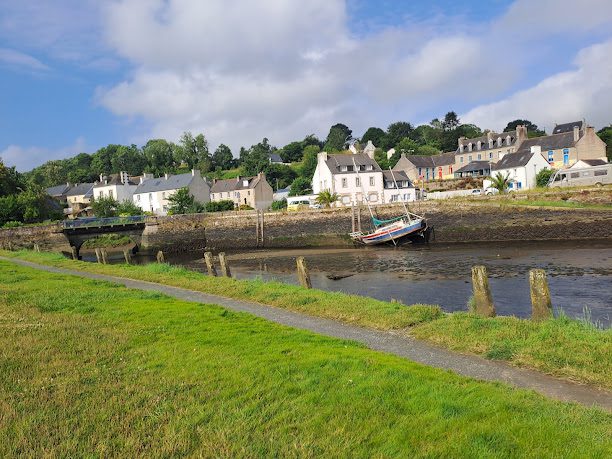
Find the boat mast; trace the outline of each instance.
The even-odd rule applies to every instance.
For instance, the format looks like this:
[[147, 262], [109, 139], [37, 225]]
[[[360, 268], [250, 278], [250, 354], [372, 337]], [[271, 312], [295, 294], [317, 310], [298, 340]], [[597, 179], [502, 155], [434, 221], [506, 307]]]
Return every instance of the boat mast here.
[[[397, 195], [401, 197], [401, 192], [399, 191], [399, 187], [396, 180], [392, 169], [389, 166], [389, 170], [393, 179], [395, 186], [398, 191], [399, 194]], [[406, 204], [404, 200], [402, 199], [401, 199], [404, 209], [408, 218], [409, 222], [411, 221], [410, 213], [409, 212]]]
[[[369, 202], [369, 200], [365, 192], [361, 179], [359, 179], [360, 187], [362, 191], [362, 194], [365, 198], [371, 218], [374, 220], [374, 216], [371, 208]], [[359, 177], [359, 169], [357, 165], [356, 164], [354, 157], [352, 159], [356, 173]]]

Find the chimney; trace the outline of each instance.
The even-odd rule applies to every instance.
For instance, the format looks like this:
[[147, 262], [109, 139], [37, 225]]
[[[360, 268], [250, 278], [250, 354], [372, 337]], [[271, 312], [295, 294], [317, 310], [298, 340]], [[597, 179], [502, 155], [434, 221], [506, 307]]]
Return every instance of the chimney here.
[[240, 175], [239, 174], [236, 178], [237, 183], [239, 183], [241, 179]]
[[141, 176], [139, 182], [141, 185], [144, 181], [145, 177], [143, 176]]
[[168, 177], [168, 173], [165, 173], [164, 176], [164, 177], [167, 181]]
[[463, 140], [467, 139], [463, 136], [458, 138], [458, 145], [459, 151], [461, 154], [464, 150]]
[[541, 154], [541, 146], [539, 145], [534, 145], [536, 146], [531, 146], [530, 150], [532, 154], [534, 153]]
[[217, 178], [213, 178], [213, 185], [217, 183]]
[[573, 138], [574, 142], [577, 142], [579, 140], [580, 134], [579, 130], [580, 132], [579, 126], [574, 126], [573, 129]]
[[527, 129], [525, 125], [517, 125], [516, 130], [516, 144], [518, 145], [528, 138], [528, 134]]
[[192, 169], [191, 172], [192, 176], [195, 176], [195, 169]]
[[100, 174], [99, 179], [100, 177], [100, 182], [101, 184], [104, 180], [103, 174]]

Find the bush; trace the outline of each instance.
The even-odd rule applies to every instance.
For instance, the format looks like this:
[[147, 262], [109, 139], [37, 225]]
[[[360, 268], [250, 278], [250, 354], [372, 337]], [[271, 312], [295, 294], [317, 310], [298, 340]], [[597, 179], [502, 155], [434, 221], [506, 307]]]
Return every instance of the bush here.
[[250, 206], [245, 204], [243, 204], [239, 206], [239, 210], [253, 210], [253, 207]]
[[542, 169], [536, 176], [536, 183], [537, 187], [547, 187], [549, 181], [551, 176], [556, 172], [554, 169]]
[[22, 223], [18, 221], [8, 221], [2, 226], [5, 228], [14, 228], [23, 226], [23, 223]]
[[234, 202], [231, 200], [222, 200], [220, 201], [213, 201], [206, 203], [205, 208], [207, 212], [217, 212], [234, 210]]
[[271, 209], [276, 211], [286, 209], [287, 207], [287, 199], [283, 199], [281, 200], [272, 202]]

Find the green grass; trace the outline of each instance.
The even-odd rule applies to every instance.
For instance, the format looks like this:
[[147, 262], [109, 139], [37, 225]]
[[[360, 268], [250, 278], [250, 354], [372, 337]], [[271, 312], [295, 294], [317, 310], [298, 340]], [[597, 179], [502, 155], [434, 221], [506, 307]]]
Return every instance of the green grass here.
[[295, 330], [216, 306], [183, 302], [155, 293], [127, 289], [113, 284], [43, 272], [0, 261], [0, 457], [62, 457], [151, 457], [165, 456], [248, 457], [609, 457], [612, 452], [611, 434], [612, 414], [549, 400], [534, 393], [498, 384], [479, 382], [366, 349], [354, 343]]
[[465, 313], [443, 314], [438, 306], [416, 305], [410, 306], [342, 293], [307, 290], [297, 286], [259, 280], [239, 280], [223, 278], [212, 278], [193, 271], [164, 264], [152, 264], [143, 266], [103, 265], [69, 260], [59, 254], [37, 253], [29, 251], [5, 252], [0, 254], [49, 265], [155, 282], [228, 297], [247, 300], [357, 325], [383, 330], [398, 330], [455, 350], [477, 354], [488, 358], [504, 360], [513, 365], [530, 367], [560, 377], [612, 389], [612, 329], [602, 330], [578, 321], [562, 318], [538, 323], [512, 317], [500, 317], [484, 319]]
[[542, 207], [552, 207], [578, 209], [612, 210], [612, 204], [598, 204], [568, 201], [558, 200], [560, 201], [552, 200], [534, 200], [530, 199], [528, 200], [522, 200], [502, 201], [502, 205], [519, 206]]
[[95, 238], [89, 239], [83, 243], [82, 248], [114, 247], [118, 247], [127, 245], [131, 243], [131, 239], [127, 236], [123, 236], [116, 234], [105, 234], [99, 236]]

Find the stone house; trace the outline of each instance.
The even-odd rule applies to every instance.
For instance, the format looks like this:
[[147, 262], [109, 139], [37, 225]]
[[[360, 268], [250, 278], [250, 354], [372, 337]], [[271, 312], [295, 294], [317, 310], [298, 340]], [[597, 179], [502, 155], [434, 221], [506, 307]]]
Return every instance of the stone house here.
[[165, 177], [152, 178], [146, 174], [142, 178], [133, 195], [133, 202], [144, 211], [151, 212], [159, 216], [163, 216], [167, 215], [170, 204], [170, 197], [183, 188], [187, 188], [191, 196], [193, 196], [196, 202], [204, 204], [210, 201], [210, 186], [206, 180], [202, 177], [199, 170], [193, 170], [188, 173], [173, 175], [165, 174]]
[[264, 210], [269, 208], [273, 201], [273, 190], [267, 181], [264, 173], [260, 172], [257, 176], [247, 177], [243, 177], [239, 176], [233, 179], [219, 180], [214, 180], [211, 189], [211, 201], [232, 200], [236, 207], [246, 205], [256, 209]]
[[[491, 176], [495, 176], [499, 173], [509, 178], [509, 190], [531, 189], [536, 187], [536, 176], [541, 170], [550, 168], [549, 164], [542, 154], [540, 146], [532, 146], [529, 152], [521, 149], [521, 151], [505, 155], [502, 159], [492, 166]], [[485, 187], [490, 186], [486, 182]]]
[[494, 163], [498, 162], [506, 154], [516, 152], [521, 145], [528, 137], [527, 132], [527, 127], [520, 125], [515, 128], [517, 130], [500, 133], [499, 134], [491, 131], [482, 136], [468, 139], [464, 137], [458, 138], [458, 147], [455, 153], [455, 169], [458, 170], [466, 166], [473, 161], [486, 161]]
[[88, 208], [93, 197], [93, 189], [96, 183], [83, 183], [81, 184], [76, 184], [69, 189], [65, 194], [69, 208], [68, 209], [69, 214], [75, 216], [81, 213]]
[[45, 190], [48, 195], [55, 200], [63, 204], [67, 203], [67, 198], [66, 193], [70, 190], [71, 186], [70, 183], [58, 185], [50, 187]]
[[343, 154], [329, 154], [325, 152], [318, 153], [317, 164], [312, 181], [313, 194], [317, 195], [321, 192], [326, 190], [339, 195], [338, 202], [343, 205], [360, 204], [367, 200], [371, 203], [381, 203], [383, 199], [383, 174], [381, 169], [374, 159], [374, 152], [372, 149], [370, 154], [363, 153]]
[[527, 152], [531, 151], [531, 147], [538, 146], [552, 168], [559, 169], [571, 167], [575, 163], [580, 160], [585, 160], [600, 159], [606, 161], [606, 144], [596, 134], [593, 127], [587, 125], [582, 121], [575, 122], [556, 125], [552, 135], [537, 137], [525, 141], [521, 144], [519, 152]]
[[138, 178], [130, 177], [127, 172], [123, 171], [117, 174], [113, 174], [108, 176], [100, 175], [100, 181], [94, 185], [93, 190], [94, 200], [103, 197], [111, 197], [119, 202], [126, 201], [131, 201], [134, 193], [138, 185]]
[[402, 153], [399, 160], [393, 168], [394, 171], [404, 171], [410, 180], [414, 182], [422, 180], [426, 181], [433, 180], [444, 180], [454, 177], [455, 157], [455, 152], [449, 152], [431, 156], [415, 155], [406, 155]]

